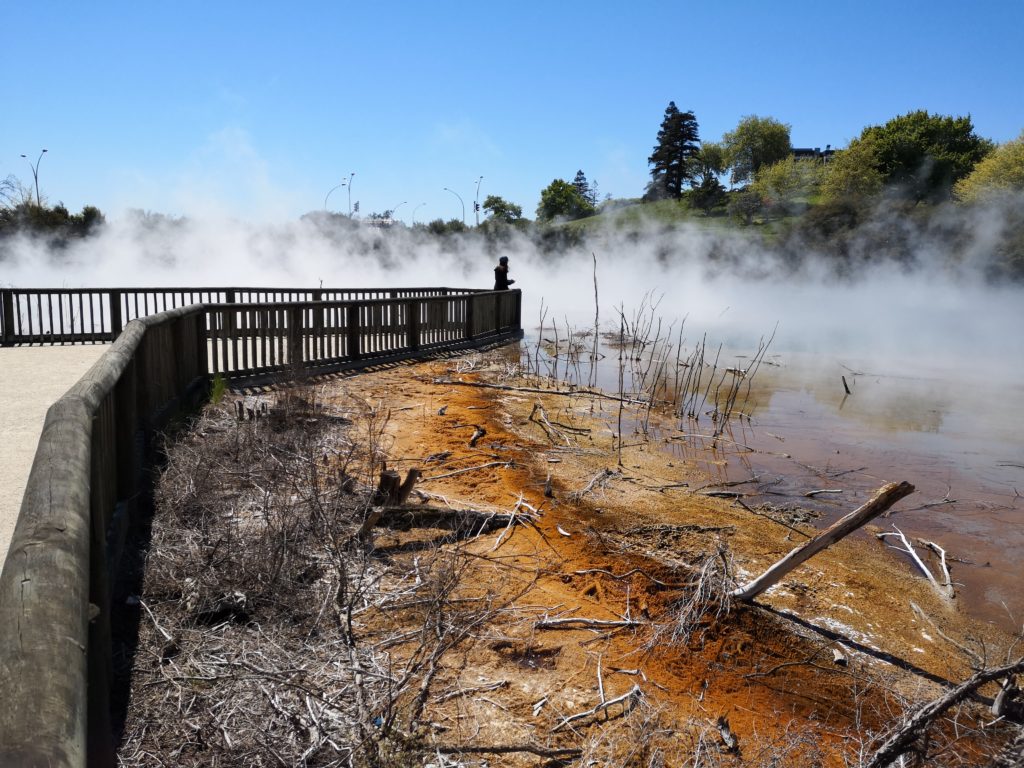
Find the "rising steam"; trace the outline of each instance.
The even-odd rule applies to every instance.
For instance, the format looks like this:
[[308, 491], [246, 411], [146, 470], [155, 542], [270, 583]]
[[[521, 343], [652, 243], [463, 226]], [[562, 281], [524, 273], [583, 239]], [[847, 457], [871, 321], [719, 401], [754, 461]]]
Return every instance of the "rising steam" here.
[[278, 224], [254, 224], [234, 219], [175, 219], [136, 211], [107, 224], [97, 235], [58, 246], [21, 236], [0, 243], [1, 283], [18, 287], [216, 286], [345, 287], [444, 285], [489, 288], [498, 255], [510, 256], [512, 275], [524, 292], [524, 325], [528, 330], [537, 323], [541, 301], [549, 308], [548, 320], [583, 328], [593, 319], [593, 258], [596, 254], [602, 317], [611, 322], [617, 307], [632, 308], [647, 298], [667, 320], [685, 320], [693, 335], [708, 331], [729, 346], [750, 347], [779, 324], [775, 349], [985, 370], [1017, 378], [1024, 363], [1024, 339], [1015, 331], [1024, 319], [1021, 287], [990, 278], [1008, 240], [1007, 227], [1021, 199], [970, 210], [951, 206], [925, 219], [887, 206], [834, 238], [808, 237], [801, 230], [783, 231], [769, 246], [750, 230], [687, 224], [670, 228], [642, 219], [591, 229], [585, 239], [567, 236], [540, 242], [513, 229], [438, 237], [399, 226], [385, 231], [323, 214]]

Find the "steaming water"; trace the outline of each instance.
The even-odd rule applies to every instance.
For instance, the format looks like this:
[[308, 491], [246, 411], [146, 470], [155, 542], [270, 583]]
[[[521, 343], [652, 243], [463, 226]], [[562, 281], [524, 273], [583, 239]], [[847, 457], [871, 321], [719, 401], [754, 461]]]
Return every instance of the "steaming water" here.
[[[907, 480], [918, 490], [875, 526], [885, 531], [896, 525], [913, 541], [920, 538], [937, 542], [953, 559], [953, 577], [961, 605], [971, 614], [1012, 631], [1024, 618], [1024, 593], [1020, 590], [1024, 543], [1024, 461], [1020, 437], [1024, 428], [1024, 384], [974, 369], [965, 371], [944, 365], [904, 364], [880, 369], [878, 361], [791, 351], [767, 355], [752, 380], [748, 399], [741, 395], [736, 407], [750, 418], [733, 418], [719, 441], [710, 440], [714, 427], [708, 415], [697, 421], [678, 419], [675, 430], [654, 432], [653, 441], [675, 458], [697, 466], [718, 483], [752, 482], [721, 487], [744, 494], [745, 504], [815, 510], [825, 525], [861, 504], [884, 482]], [[618, 351], [605, 347], [595, 380], [606, 390], [618, 391]], [[722, 352], [716, 382], [725, 366], [749, 367], [749, 354]], [[561, 376], [589, 378], [589, 345], [579, 370], [567, 369], [563, 359]], [[554, 367], [553, 358], [543, 355], [542, 370]], [[550, 341], [554, 334], [550, 329], [539, 336]], [[806, 496], [820, 490], [841, 492]], [[845, 395], [843, 376], [852, 393]]]

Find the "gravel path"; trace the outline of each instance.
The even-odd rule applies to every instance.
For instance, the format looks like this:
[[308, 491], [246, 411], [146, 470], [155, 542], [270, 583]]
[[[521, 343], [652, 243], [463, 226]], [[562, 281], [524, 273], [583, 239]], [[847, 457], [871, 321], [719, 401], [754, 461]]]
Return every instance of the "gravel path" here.
[[48, 347], [17, 347], [0, 349], [0, 487], [0, 563], [5, 560], [46, 413], [49, 407], [77, 382], [108, 347], [103, 345]]

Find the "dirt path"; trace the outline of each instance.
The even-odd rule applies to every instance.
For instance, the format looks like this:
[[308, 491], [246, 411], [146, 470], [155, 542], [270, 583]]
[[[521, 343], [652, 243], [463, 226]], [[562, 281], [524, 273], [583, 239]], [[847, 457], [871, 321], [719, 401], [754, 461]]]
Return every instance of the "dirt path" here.
[[75, 383], [108, 348], [104, 344], [54, 347], [16, 347], [0, 349], [0, 422], [3, 438], [0, 442], [0, 564], [5, 560], [46, 413], [49, 407]]

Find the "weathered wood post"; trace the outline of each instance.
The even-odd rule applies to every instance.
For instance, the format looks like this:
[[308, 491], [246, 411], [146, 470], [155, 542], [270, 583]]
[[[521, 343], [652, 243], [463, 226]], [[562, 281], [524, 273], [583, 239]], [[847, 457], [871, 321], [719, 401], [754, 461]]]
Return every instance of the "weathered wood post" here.
[[115, 764], [110, 712], [110, 691], [113, 679], [111, 624], [111, 578], [112, 564], [109, 559], [114, 554], [108, 550], [107, 534], [116, 503], [116, 461], [112, 461], [109, 447], [116, 431], [112, 398], [107, 397], [100, 405], [92, 420], [90, 459], [90, 491], [89, 595], [90, 620], [88, 626], [87, 677], [87, 725], [88, 765], [111, 766]]
[[0, 291], [0, 326], [2, 326], [2, 339], [0, 339], [1, 346], [12, 346], [14, 342], [14, 299], [13, 290], [9, 289], [4, 289]]
[[292, 307], [287, 310], [288, 366], [296, 370], [301, 367], [303, 362], [302, 343], [302, 330], [301, 326], [303, 314], [301, 308]]
[[110, 340], [113, 341], [118, 337], [123, 329], [121, 291], [115, 290], [109, 291], [109, 309], [111, 328]]
[[421, 302], [417, 300], [407, 302], [406, 307], [408, 318], [407, 345], [413, 351], [417, 351], [420, 349], [421, 327], [420, 319], [421, 307]]
[[346, 326], [346, 349], [347, 357], [351, 360], [357, 360], [360, 358], [359, 327], [359, 311], [360, 307], [358, 304], [350, 303], [345, 306]]
[[465, 325], [464, 335], [466, 340], [472, 340], [475, 336], [475, 294], [470, 293], [466, 295], [466, 302]]

